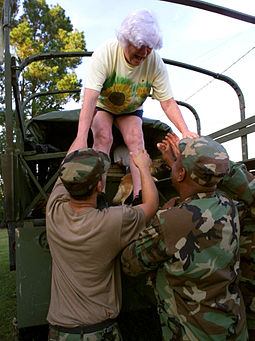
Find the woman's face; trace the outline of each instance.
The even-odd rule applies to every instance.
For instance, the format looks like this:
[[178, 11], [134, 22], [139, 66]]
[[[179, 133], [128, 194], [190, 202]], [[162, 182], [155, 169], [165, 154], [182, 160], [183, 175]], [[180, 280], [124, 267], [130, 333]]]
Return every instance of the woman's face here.
[[133, 66], [139, 66], [147, 57], [151, 52], [153, 50], [147, 46], [142, 46], [141, 48], [137, 48], [131, 44], [129, 42], [124, 48], [124, 55], [127, 62]]

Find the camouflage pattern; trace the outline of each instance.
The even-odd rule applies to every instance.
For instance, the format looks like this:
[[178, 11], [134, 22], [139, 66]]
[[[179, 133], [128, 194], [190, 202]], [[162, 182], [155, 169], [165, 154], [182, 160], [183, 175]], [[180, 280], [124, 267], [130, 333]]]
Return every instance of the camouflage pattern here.
[[[240, 265], [241, 273], [240, 286], [243, 296], [246, 308], [247, 322], [249, 333], [252, 331], [255, 333], [255, 179], [254, 175], [248, 172], [244, 164], [240, 164], [231, 162], [231, 166], [229, 175], [224, 177], [222, 182], [218, 186], [219, 190], [223, 191], [237, 201], [237, 206], [239, 213], [241, 230], [240, 235], [240, 254], [241, 260]], [[255, 335], [254, 334], [252, 339], [250, 336], [250, 340], [255, 339]]]
[[111, 326], [111, 327], [103, 329], [93, 333], [83, 334], [84, 335], [79, 334], [75, 334], [59, 332], [52, 328], [50, 328], [48, 341], [121, 341], [123, 340], [119, 330], [118, 324], [116, 323]]
[[102, 179], [102, 174], [106, 172], [110, 165], [110, 161], [109, 157], [104, 152], [96, 151], [90, 148], [77, 150], [67, 155], [63, 161], [60, 168], [60, 177], [64, 185], [70, 194], [74, 197], [78, 197], [85, 196], [91, 189], [95, 187], [98, 182]]
[[174, 207], [158, 211], [151, 225], [139, 234], [138, 239], [129, 245], [122, 254], [122, 260], [123, 270], [131, 277], [148, 271], [149, 281], [153, 286], [157, 301], [162, 330], [163, 340], [194, 341], [217, 340], [236, 340], [243, 341], [248, 339], [246, 323], [245, 308], [239, 286], [239, 238], [240, 228], [237, 210], [233, 202], [221, 194], [213, 192], [198, 193]]
[[185, 169], [193, 180], [199, 184], [208, 187], [213, 186], [218, 183], [229, 170], [229, 160], [227, 152], [223, 146], [212, 139], [211, 138], [202, 136], [203, 137], [195, 138], [196, 139], [187, 138], [180, 140], [179, 144], [179, 148], [181, 155], [182, 163]]

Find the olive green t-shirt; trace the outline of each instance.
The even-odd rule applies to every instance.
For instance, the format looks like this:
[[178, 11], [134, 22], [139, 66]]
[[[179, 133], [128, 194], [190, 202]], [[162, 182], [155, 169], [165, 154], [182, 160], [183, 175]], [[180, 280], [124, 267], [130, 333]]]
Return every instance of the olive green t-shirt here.
[[81, 211], [74, 211], [69, 204], [69, 195], [59, 178], [47, 203], [46, 216], [47, 235], [52, 259], [52, 271], [51, 300], [47, 319], [50, 324], [72, 327], [82, 324], [95, 324], [109, 318], [115, 318], [119, 314], [121, 306], [121, 282], [119, 256], [120, 251], [137, 236], [139, 232], [145, 228], [145, 214], [140, 207], [121, 206], [108, 208], [101, 211], [94, 208], [88, 208]]

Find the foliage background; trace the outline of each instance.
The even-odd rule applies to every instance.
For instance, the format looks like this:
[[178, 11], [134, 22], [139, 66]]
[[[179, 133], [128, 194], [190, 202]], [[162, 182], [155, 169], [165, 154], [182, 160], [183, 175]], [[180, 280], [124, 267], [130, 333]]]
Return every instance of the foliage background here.
[[[11, 54], [15, 55], [17, 64], [34, 54], [53, 52], [86, 51], [86, 44], [83, 30], [80, 32], [74, 28], [69, 17], [65, 16], [65, 11], [60, 5], [50, 6], [44, 0], [12, 0], [14, 4], [12, 12], [11, 32], [10, 33]], [[81, 81], [77, 76], [75, 70], [81, 62], [82, 58], [58, 58], [34, 62], [28, 65], [22, 73], [19, 79], [20, 95], [22, 103], [35, 93], [60, 90], [76, 89], [81, 87]], [[54, 110], [61, 110], [70, 99], [79, 100], [79, 94], [66, 93], [62, 93], [57, 95], [37, 97], [29, 101], [24, 111], [24, 122], [35, 116]], [[4, 99], [4, 65], [0, 65], [0, 149], [1, 155], [5, 150], [5, 123], [4, 111], [5, 106]], [[0, 181], [0, 222], [3, 216], [3, 182], [1, 176]], [[0, 6], [2, 10], [4, 0], [0, 0]]]

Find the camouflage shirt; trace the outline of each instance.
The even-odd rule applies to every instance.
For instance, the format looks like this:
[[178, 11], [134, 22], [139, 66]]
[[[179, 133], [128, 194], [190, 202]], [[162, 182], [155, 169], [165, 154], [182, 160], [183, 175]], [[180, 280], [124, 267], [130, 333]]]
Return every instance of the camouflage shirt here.
[[237, 206], [239, 214], [240, 224], [240, 259], [241, 257], [240, 266], [241, 273], [240, 280], [240, 285], [246, 308], [247, 320], [248, 328], [255, 330], [255, 179], [254, 175], [247, 171], [245, 165], [231, 162], [231, 166], [229, 175], [224, 177], [223, 181], [218, 186], [219, 190], [226, 192], [230, 196], [237, 201]]
[[139, 238], [128, 246], [122, 254], [122, 262], [124, 271], [132, 277], [144, 272], [148, 272], [156, 295], [164, 340], [198, 340], [247, 340], [247, 333], [243, 300], [238, 285], [239, 259], [239, 237], [240, 229], [237, 211], [232, 201], [223, 195], [212, 192], [199, 193], [187, 199], [178, 206], [159, 211], [150, 226], [139, 234]]

